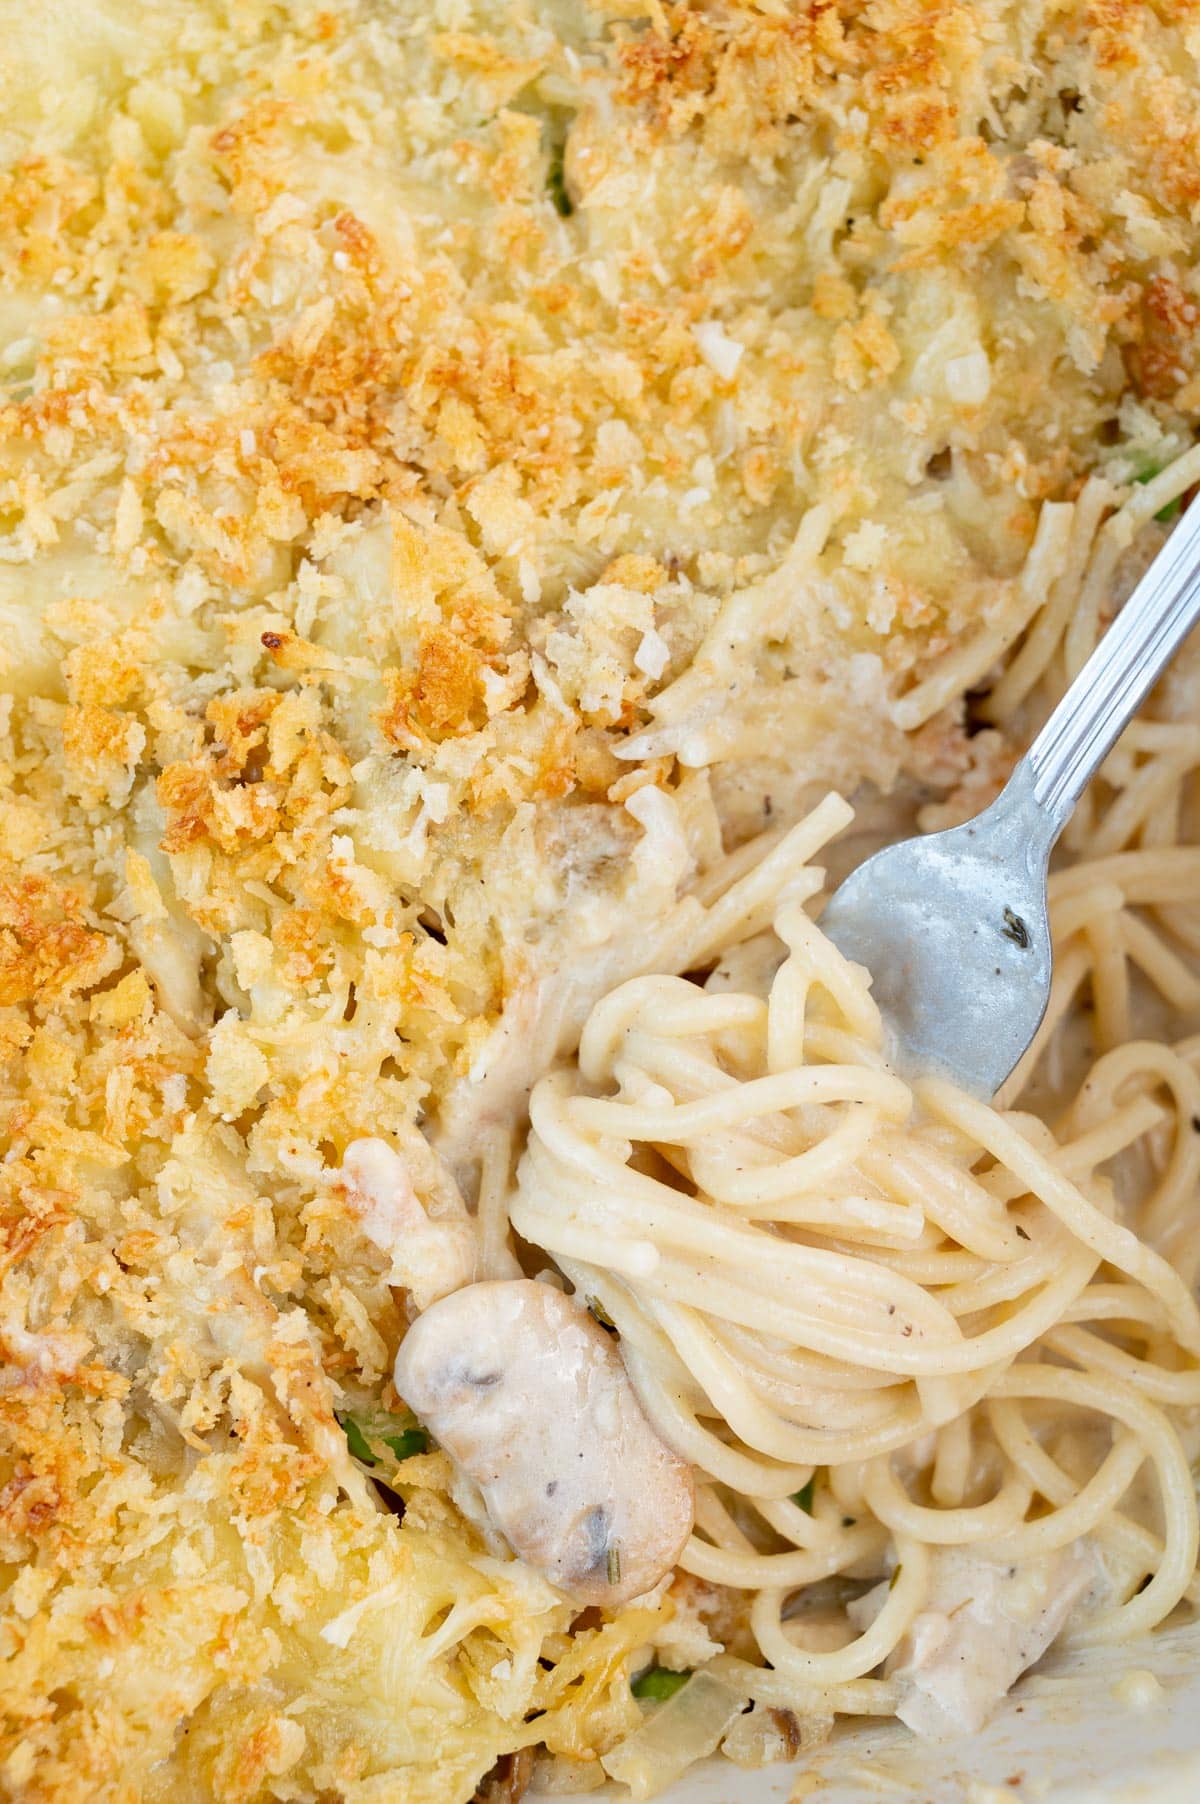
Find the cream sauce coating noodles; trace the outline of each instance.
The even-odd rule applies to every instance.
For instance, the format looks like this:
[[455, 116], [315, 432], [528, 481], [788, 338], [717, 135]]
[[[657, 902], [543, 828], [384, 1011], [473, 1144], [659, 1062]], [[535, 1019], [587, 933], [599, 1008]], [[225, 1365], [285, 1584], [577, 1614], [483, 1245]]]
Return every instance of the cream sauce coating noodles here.
[[[746, 1594], [753, 1634], [777, 1684], [846, 1712], [894, 1711], [947, 1549], [968, 1549], [1019, 1574], [1066, 1550], [1095, 1553], [1098, 1577], [1069, 1622], [1075, 1639], [1114, 1642], [1154, 1628], [1185, 1598], [1197, 1603], [1196, 1419], [1200, 1396], [1200, 1317], [1193, 1292], [1200, 1260], [1200, 985], [1189, 956], [1199, 950], [1200, 849], [1187, 841], [1200, 744], [1193, 692], [1181, 678], [1123, 738], [1073, 824], [1050, 890], [1057, 965], [1051, 1009], [1036, 1046], [992, 1107], [934, 1079], [909, 1085], [888, 1069], [868, 972], [845, 961], [814, 920], [815, 849], [846, 826], [851, 810], [832, 796], [771, 853], [770, 934], [763, 934], [764, 895], [739, 914], [730, 889], [708, 976], [642, 976], [623, 983], [591, 1010], [575, 1062], [537, 1084], [510, 1218], [616, 1326], [633, 1383], [654, 1426], [697, 1472], [696, 1528], [679, 1562], [694, 1577]], [[1194, 452], [1099, 529], [1089, 495], [1065, 510], [1060, 587], [992, 693], [998, 707], [1052, 697], [1091, 649], [1116, 556], [1158, 507], [1197, 475]], [[808, 1586], [892, 1575], [873, 1616], [827, 1585], [842, 1625], [813, 1636], [802, 1598]], [[1071, 549], [1080, 521], [1093, 542]]]

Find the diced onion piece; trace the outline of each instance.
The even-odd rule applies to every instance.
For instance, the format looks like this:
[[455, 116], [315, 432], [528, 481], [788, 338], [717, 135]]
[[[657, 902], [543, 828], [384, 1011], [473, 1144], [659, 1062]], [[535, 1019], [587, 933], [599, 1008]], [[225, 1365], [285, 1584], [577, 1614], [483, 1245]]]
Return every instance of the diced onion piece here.
[[709, 1673], [699, 1672], [669, 1701], [655, 1708], [644, 1724], [604, 1756], [601, 1763], [611, 1779], [628, 1786], [635, 1801], [654, 1797], [679, 1778], [688, 1767], [712, 1754], [730, 1727], [746, 1706], [746, 1698]]
[[666, 641], [654, 627], [650, 627], [644, 634], [634, 655], [634, 665], [654, 681], [661, 677], [669, 662], [670, 652]]
[[833, 1726], [833, 1709], [818, 1712], [807, 1708], [803, 1715], [785, 1707], [771, 1707], [760, 1702], [750, 1711], [737, 1718], [722, 1741], [720, 1753], [727, 1759], [746, 1770], [754, 1770], [783, 1761], [791, 1761], [819, 1746], [828, 1738]]
[[946, 391], [950, 399], [957, 404], [974, 406], [982, 404], [989, 396], [991, 384], [991, 369], [987, 353], [979, 347], [966, 353], [948, 359], [943, 367], [943, 373]]

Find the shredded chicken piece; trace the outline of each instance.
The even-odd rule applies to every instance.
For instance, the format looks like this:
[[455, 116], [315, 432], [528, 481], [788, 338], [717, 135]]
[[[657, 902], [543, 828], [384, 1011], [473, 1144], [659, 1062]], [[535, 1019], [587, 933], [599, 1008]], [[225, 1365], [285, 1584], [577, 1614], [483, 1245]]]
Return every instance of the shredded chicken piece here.
[[[1054, 1553], [1015, 1565], [970, 1549], [949, 1547], [934, 1551], [929, 1596], [888, 1666], [902, 1684], [896, 1715], [922, 1738], [936, 1740], [979, 1731], [1022, 1673], [1045, 1654], [1097, 1577], [1097, 1559], [1090, 1542], [1083, 1540]], [[860, 1625], [870, 1620], [887, 1595], [885, 1584], [851, 1607]]]
[[389, 1146], [378, 1138], [363, 1138], [346, 1147], [341, 1173], [349, 1199], [369, 1240], [391, 1259], [390, 1281], [409, 1290], [418, 1310], [472, 1281], [475, 1274], [477, 1250], [474, 1228], [464, 1212], [461, 1218], [432, 1219], [417, 1197], [407, 1163]]

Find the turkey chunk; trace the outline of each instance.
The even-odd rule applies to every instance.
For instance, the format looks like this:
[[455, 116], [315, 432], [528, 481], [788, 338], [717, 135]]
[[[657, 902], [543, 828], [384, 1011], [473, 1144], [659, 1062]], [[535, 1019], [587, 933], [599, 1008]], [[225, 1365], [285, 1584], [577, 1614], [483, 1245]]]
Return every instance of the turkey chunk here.
[[616, 1344], [579, 1304], [548, 1284], [524, 1280], [480, 1282], [445, 1297], [420, 1316], [403, 1341], [395, 1366], [395, 1386], [449, 1454], [480, 1487], [491, 1519], [519, 1555], [581, 1604], [614, 1606], [649, 1589], [672, 1567], [692, 1527], [693, 1491], [690, 1468], [660, 1441], [637, 1401]]
[[[939, 1548], [932, 1556], [930, 1589], [925, 1605], [888, 1664], [889, 1673], [902, 1683], [897, 1715], [916, 1733], [927, 1739], [943, 1739], [980, 1730], [1020, 1675], [1046, 1652], [1097, 1578], [1098, 1563], [1092, 1544], [1084, 1539], [1060, 1551], [1017, 1564], [968, 1548]], [[857, 1605], [860, 1625], [875, 1614], [872, 1592]], [[888, 1588], [882, 1586], [877, 1596], [880, 1606]]]
[[346, 1148], [340, 1173], [347, 1199], [368, 1239], [390, 1258], [389, 1283], [408, 1289], [418, 1310], [471, 1281], [475, 1275], [477, 1248], [474, 1227], [465, 1213], [431, 1218], [418, 1199], [407, 1162], [381, 1139], [359, 1139]]

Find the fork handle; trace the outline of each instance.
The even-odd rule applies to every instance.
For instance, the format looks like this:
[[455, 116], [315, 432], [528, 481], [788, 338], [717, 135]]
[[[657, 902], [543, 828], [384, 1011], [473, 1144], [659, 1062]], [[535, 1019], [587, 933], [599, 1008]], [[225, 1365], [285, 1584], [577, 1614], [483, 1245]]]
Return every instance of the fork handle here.
[[1030, 784], [1038, 818], [1039, 837], [1044, 837], [1047, 852], [1064, 827], [1085, 787], [1200, 616], [1200, 501], [1190, 506], [1043, 727], [1015, 773], [1022, 791]]

